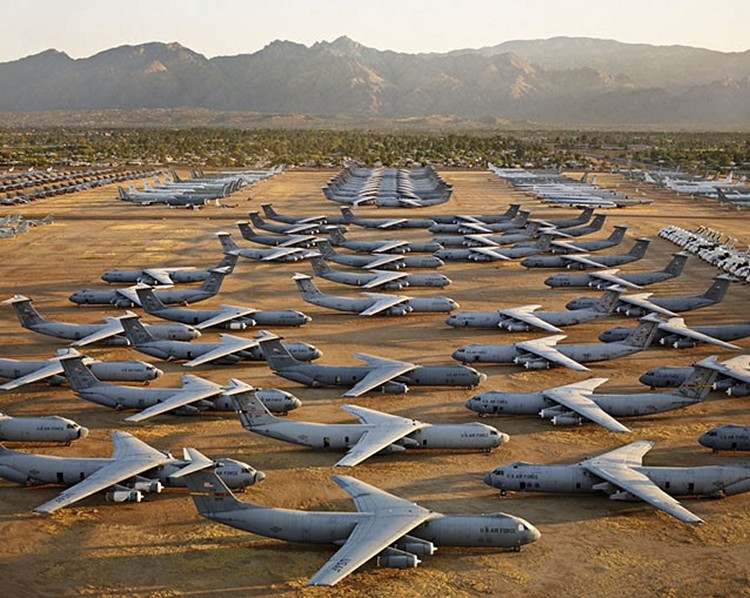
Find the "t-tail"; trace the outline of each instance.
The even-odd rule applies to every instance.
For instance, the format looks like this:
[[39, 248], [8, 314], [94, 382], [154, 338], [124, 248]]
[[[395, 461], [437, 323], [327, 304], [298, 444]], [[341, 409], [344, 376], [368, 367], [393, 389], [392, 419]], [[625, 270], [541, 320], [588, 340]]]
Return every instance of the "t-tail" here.
[[354, 219], [354, 215], [349, 207], [340, 207], [340, 211], [343, 217], [344, 224], [352, 224]]
[[340, 228], [332, 228], [329, 232], [330, 243], [334, 245], [341, 245], [347, 241], [347, 240]]
[[315, 297], [321, 295], [321, 292], [315, 284], [310, 276], [296, 272], [292, 277], [303, 298], [303, 299]]
[[702, 296], [704, 298], [718, 303], [723, 300], [730, 285], [734, 278], [724, 275], [718, 275], [712, 284]]
[[648, 248], [650, 244], [651, 240], [647, 238], [638, 238], [628, 254], [639, 259], [644, 257]]
[[653, 314], [649, 314], [639, 319], [639, 325], [621, 342], [624, 344], [644, 349], [650, 346], [657, 331], [659, 325], [664, 321]]
[[158, 315], [168, 308], [158, 297], [150, 286], [142, 285], [137, 285], [134, 290], [143, 308], [145, 313], [153, 315]]
[[673, 254], [673, 258], [666, 266], [663, 271], [675, 277], [680, 276], [682, 273], [689, 256], [689, 254], [684, 252], [678, 252]]
[[260, 216], [260, 214], [256, 211], [249, 211], [248, 215], [252, 224], [258, 228], [262, 228], [266, 224]]
[[606, 314], [612, 314], [617, 306], [618, 302], [623, 290], [623, 288], [617, 285], [608, 286], [603, 294], [594, 305], [594, 309], [598, 312]]
[[127, 314], [118, 318], [123, 328], [124, 333], [126, 337], [130, 342], [132, 346], [138, 346], [158, 340], [150, 334], [147, 329], [144, 328], [138, 316], [131, 312]]
[[209, 519], [213, 519], [214, 515], [238, 510], [252, 508], [253, 506], [239, 501], [216, 473], [207, 471], [199, 471], [185, 476], [184, 480], [189, 489], [191, 496], [200, 515]]
[[271, 219], [276, 219], [279, 215], [275, 210], [272, 205], [273, 204], [265, 203], [260, 205], [263, 211], [265, 216]]
[[592, 232], [600, 230], [603, 226], [604, 222], [606, 218], [606, 214], [596, 214], [593, 218], [590, 223], [587, 227], [587, 230], [591, 229], [589, 230]]
[[130, 195], [120, 186], [117, 187], [118, 193], [118, 198], [121, 200], [130, 202], [133, 201]]
[[252, 431], [253, 428], [274, 423], [279, 419], [272, 415], [269, 411], [256, 395], [254, 389], [231, 395], [231, 399], [241, 424], [246, 430]]
[[236, 266], [238, 259], [238, 255], [234, 252], [225, 252], [224, 256], [220, 262], [213, 269], [224, 269], [225, 274], [231, 274]]
[[258, 338], [260, 348], [272, 371], [276, 372], [301, 364], [298, 360], [291, 355], [281, 342], [278, 336], [262, 330]]
[[521, 204], [514, 203], [509, 205], [502, 217], [509, 220], [515, 217], [518, 213]]
[[715, 364], [717, 360], [717, 356], [713, 355], [694, 364], [692, 372], [675, 391], [687, 398], [693, 399], [697, 402], [703, 401], [707, 397], [719, 372], [715, 368]]
[[32, 329], [46, 322], [32, 305], [30, 298], [22, 295], [16, 295], [3, 302], [11, 304], [23, 328]]
[[222, 246], [222, 249], [225, 254], [236, 254], [240, 248], [232, 238], [230, 233], [224, 232], [218, 232], [217, 235], [219, 239]]
[[64, 370], [65, 376], [73, 390], [77, 392], [100, 385], [102, 383], [83, 362], [83, 356], [79, 355], [62, 356], [60, 363]]
[[[319, 256], [311, 256], [310, 261], [311, 265], [315, 274], [319, 276], [324, 276], [332, 270], [328, 264], [323, 257]], [[320, 248], [320, 242], [317, 247]]]
[[243, 238], [247, 240], [253, 241], [258, 235], [255, 230], [251, 227], [249, 223], [244, 221], [242, 222], [238, 222], [237, 225], [240, 231]]
[[229, 273], [227, 268], [216, 268], [209, 270], [210, 273], [208, 277], [199, 288], [203, 291], [215, 296], [219, 291], [225, 277]]
[[623, 239], [628, 227], [625, 225], [615, 225], [612, 232], [608, 238], [608, 241], [614, 243], [619, 244]]

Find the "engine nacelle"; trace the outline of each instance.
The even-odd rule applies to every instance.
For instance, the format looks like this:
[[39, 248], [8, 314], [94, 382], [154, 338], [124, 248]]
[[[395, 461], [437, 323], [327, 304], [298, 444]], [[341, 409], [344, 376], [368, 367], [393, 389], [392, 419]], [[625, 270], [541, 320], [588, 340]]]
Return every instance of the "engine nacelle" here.
[[569, 412], [569, 410], [563, 407], [559, 406], [555, 406], [551, 407], [545, 408], [539, 411], [539, 416], [544, 419], [550, 419], [559, 415], [563, 415]]
[[541, 359], [523, 359], [516, 363], [522, 364], [524, 368], [531, 370], [541, 370], [550, 368], [550, 364], [548, 361]]
[[414, 568], [421, 562], [416, 555], [394, 548], [388, 548], [380, 554], [377, 559], [377, 565], [382, 567], [399, 568], [399, 569]]
[[133, 489], [142, 493], [161, 493], [164, 487], [162, 483], [158, 480], [153, 480], [141, 477], [137, 477], [135, 482], [133, 485]]
[[433, 543], [425, 540], [406, 535], [397, 542], [395, 546], [399, 549], [418, 556], [428, 556], [434, 554], [437, 549]]
[[503, 322], [500, 326], [505, 329], [511, 332], [524, 332], [530, 330], [531, 328], [529, 325], [521, 322], [507, 321], [509, 322]]
[[730, 378], [722, 378], [724, 379], [719, 379], [714, 382], [711, 386], [712, 390], [718, 390], [725, 391], [735, 385], [735, 381]]
[[688, 339], [682, 339], [672, 343], [671, 346], [676, 349], [687, 349], [695, 347], [697, 345], [696, 341]]
[[722, 489], [725, 496], [729, 496], [750, 491], [750, 479], [745, 479], [733, 483], [726, 486]]
[[396, 307], [388, 308], [387, 312], [389, 315], [396, 316], [403, 316], [409, 313], [414, 309], [409, 306], [400, 306]]
[[387, 454], [392, 453], [403, 452], [406, 450], [405, 447], [397, 444], [391, 444], [379, 451], [380, 454]]
[[141, 502], [143, 498], [143, 494], [139, 490], [121, 489], [110, 491], [105, 494], [105, 500], [116, 503], [133, 502]]
[[0, 477], [7, 480], [23, 485], [27, 484], [29, 480], [29, 476], [10, 467], [4, 465], [0, 465]]
[[135, 307], [135, 304], [131, 301], [123, 298], [119, 298], [112, 301], [112, 303], [115, 307], [122, 308], [128, 308]]
[[646, 313], [643, 309], [636, 307], [630, 307], [626, 308], [622, 311], [618, 308], [616, 311], [623, 314], [628, 317], [642, 317], [646, 315]]
[[232, 321], [225, 324], [224, 328], [231, 330], [244, 330], [248, 327], [248, 323], [244, 321]]
[[745, 396], [750, 395], [750, 384], [737, 384], [726, 389], [726, 394], [729, 396]]
[[572, 426], [581, 424], [581, 418], [574, 415], [571, 414], [567, 415], [559, 415], [555, 416], [550, 419], [551, 423], [556, 426]]
[[383, 393], [394, 394], [406, 394], [409, 389], [407, 385], [399, 382], [390, 381], [382, 386]]

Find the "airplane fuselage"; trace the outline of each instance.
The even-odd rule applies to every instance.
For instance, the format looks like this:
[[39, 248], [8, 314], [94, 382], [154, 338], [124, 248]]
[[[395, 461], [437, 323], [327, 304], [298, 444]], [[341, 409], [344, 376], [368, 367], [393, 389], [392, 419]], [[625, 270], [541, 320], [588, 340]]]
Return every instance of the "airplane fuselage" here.
[[[150, 364], [140, 361], [110, 361], [106, 362], [93, 361], [89, 366], [96, 377], [102, 380], [135, 381], [144, 382], [152, 380], [161, 375], [162, 371]], [[26, 361], [4, 358], [0, 358], [0, 377], [12, 379], [20, 378], [50, 365], [50, 361]], [[62, 373], [50, 376], [45, 380], [54, 384], [61, 384], [65, 379]]]
[[[503, 329], [513, 332], [535, 330], [536, 327], [500, 310], [494, 311], [464, 311], [448, 316], [444, 322], [452, 327]], [[533, 311], [533, 315], [556, 327], [564, 327], [594, 320], [607, 316], [605, 312], [591, 308], [584, 310], [540, 311]]]
[[[192, 360], [222, 347], [223, 343], [197, 342], [165, 341], [156, 340], [139, 344], [135, 346], [138, 351], [163, 360]], [[212, 363], [221, 364], [234, 364], [241, 360], [263, 361], [264, 357], [259, 347], [255, 345], [234, 352], [216, 359]], [[301, 342], [284, 343], [285, 348], [299, 361], [307, 362], [319, 357], [320, 353], [314, 346]]]
[[87, 437], [88, 429], [82, 427], [72, 420], [57, 416], [35, 417], [11, 417], [0, 414], [0, 441], [27, 442], [54, 442], [69, 443], [77, 439]]
[[[556, 365], [541, 357], [534, 354], [517, 349], [515, 345], [466, 344], [452, 353], [453, 359], [465, 363], [515, 363], [530, 369], [545, 369]], [[586, 343], [582, 344], [564, 344], [556, 345], [555, 349], [560, 353], [580, 363], [598, 362], [625, 356], [642, 350], [641, 348], [623, 343], [595, 344]]]

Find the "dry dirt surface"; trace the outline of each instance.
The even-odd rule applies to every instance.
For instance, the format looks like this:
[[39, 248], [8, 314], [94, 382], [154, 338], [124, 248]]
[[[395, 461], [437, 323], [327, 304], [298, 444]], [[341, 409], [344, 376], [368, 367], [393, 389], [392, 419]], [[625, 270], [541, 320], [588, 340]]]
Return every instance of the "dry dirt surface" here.
[[[199, 518], [185, 490], [168, 490], [139, 504], [110, 504], [97, 495], [47, 517], [29, 511], [58, 493], [59, 488], [23, 488], [0, 480], [0, 574], [2, 593], [8, 596], [298, 596], [583, 596], [733, 596], [750, 594], [750, 494], [722, 499], [684, 499], [684, 504], [707, 522], [700, 526], [687, 526], [643, 503], [612, 501], [603, 496], [511, 494], [504, 498], [483, 483], [483, 475], [500, 464], [517, 460], [570, 463], [637, 439], [654, 439], [657, 445], [645, 458], [646, 464], [701, 465], [747, 461], [746, 455], [714, 454], [697, 444], [697, 436], [711, 426], [729, 422], [749, 424], [748, 398], [729, 398], [714, 392], [707, 401], [682, 411], [628, 421], [633, 433], [617, 435], [593, 424], [560, 429], [538, 418], [512, 416], [482, 420], [511, 435], [511, 441], [493, 453], [409, 452], [372, 458], [347, 473], [428, 508], [447, 513], [507, 512], [526, 518], [541, 530], [542, 539], [517, 553], [492, 550], [441, 548], [414, 570], [381, 569], [370, 562], [333, 588], [306, 588], [305, 581], [332, 555], [334, 547], [292, 544], [255, 536]], [[46, 200], [19, 209], [28, 218], [54, 214], [55, 222], [12, 240], [1, 240], [3, 296], [26, 293], [45, 317], [89, 323], [122, 310], [73, 305], [66, 297], [76, 289], [107, 286], [98, 278], [107, 268], [161, 265], [210, 265], [221, 258], [216, 232], [227, 229], [243, 245], [235, 223], [264, 201], [289, 214], [338, 213], [338, 205], [325, 200], [319, 188], [335, 171], [290, 171], [235, 194], [221, 207], [192, 210], [133, 206], [117, 201], [114, 186]], [[178, 453], [191, 445], [211, 456], [229, 456], [246, 461], [268, 474], [265, 483], [249, 488], [241, 499], [271, 506], [317, 510], [352, 510], [352, 502], [330, 479], [337, 456], [263, 438], [244, 431], [233, 415], [161, 416], [137, 426], [123, 422], [125, 414], [79, 400], [68, 388], [38, 384], [0, 395], [1, 409], [13, 415], [60, 414], [91, 428], [91, 436], [68, 447], [22, 445], [12, 448], [65, 456], [110, 456], [109, 431], [127, 430], [156, 447]], [[295, 271], [312, 273], [308, 264], [262, 264], [242, 259], [217, 298], [203, 305], [240, 304], [265, 309], [288, 307], [305, 311], [314, 321], [299, 329], [276, 329], [287, 339], [311, 342], [324, 351], [320, 363], [358, 363], [351, 354], [358, 351], [427, 364], [452, 363], [450, 353], [468, 342], [510, 342], [540, 335], [450, 329], [439, 314], [367, 319], [310, 306], [299, 298], [291, 278]], [[648, 186], [638, 189], [618, 175], [600, 174], [598, 182], [654, 201], [650, 204], [609, 211], [601, 238], [618, 222], [630, 226], [623, 247], [642, 235], [654, 239], [645, 259], [623, 270], [653, 270], [662, 267], [677, 248], [656, 235], [668, 223], [692, 229], [704, 223], [750, 243], [750, 214], [719, 207], [715, 201], [686, 198]], [[567, 300], [593, 291], [547, 289], [542, 283], [549, 270], [526, 270], [517, 263], [467, 264], [453, 262], [442, 268], [454, 283], [440, 292], [457, 300], [463, 309], [488, 309], [540, 302], [547, 309], [561, 309]], [[493, 213], [518, 200], [540, 218], [573, 215], [574, 210], [552, 209], [515, 191], [489, 172], [445, 171], [440, 174], [455, 187], [449, 203], [420, 211], [358, 209], [362, 215], [424, 216], [433, 213]], [[283, 388], [296, 394], [304, 403], [290, 418], [326, 422], [350, 421], [339, 389], [308, 389], [274, 376], [264, 362], [244, 362], [240, 367], [202, 366], [193, 372], [222, 384], [234, 376], [254, 385]], [[414, 388], [405, 396], [367, 395], [352, 403], [432, 422], [469, 422], [477, 419], [462, 403], [478, 390]], [[685, 365], [716, 352], [704, 346], [690, 350], [654, 349], [619, 360], [592, 365], [592, 375], [611, 379], [599, 391], [632, 392], [644, 390], [637, 376], [655, 365]], [[65, 343], [21, 329], [9, 306], [0, 307], [0, 357], [45, 358]], [[491, 365], [481, 389], [534, 390], [579, 380], [587, 376], [561, 368], [535, 372]], [[687, 315], [689, 325], [750, 319], [750, 286], [736, 284], [722, 304]], [[656, 295], [696, 294], [707, 288], [716, 270], [692, 256], [682, 277], [647, 288]], [[568, 329], [568, 342], [593, 341], [601, 330], [626, 321], [619, 316]], [[426, 239], [425, 231], [372, 232], [352, 227], [351, 236]], [[175, 386], [185, 369], [178, 363], [156, 363], [167, 372], [154, 386]], [[129, 349], [89, 348], [94, 357], [128, 359], [145, 357]], [[353, 289], [318, 280], [323, 291], [354, 295]], [[747, 354], [750, 339], [738, 341]]]

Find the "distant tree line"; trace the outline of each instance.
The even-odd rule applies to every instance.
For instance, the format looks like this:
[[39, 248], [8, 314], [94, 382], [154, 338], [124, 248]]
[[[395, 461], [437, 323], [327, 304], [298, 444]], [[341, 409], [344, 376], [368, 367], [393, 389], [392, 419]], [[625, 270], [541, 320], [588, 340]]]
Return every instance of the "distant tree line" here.
[[589, 168], [596, 164], [606, 166], [680, 167], [691, 171], [718, 169], [748, 169], [750, 165], [750, 135], [738, 133], [696, 133], [520, 131], [516, 133], [468, 132], [391, 132], [351, 130], [193, 128], [184, 129], [115, 127], [111, 128], [25, 128], [0, 128], [0, 165], [6, 167], [17, 164], [38, 168], [58, 165], [93, 164], [124, 165], [133, 163], [165, 166], [223, 168], [265, 167], [278, 164], [315, 167], [337, 167], [349, 160], [366, 165], [403, 167], [432, 164], [438, 167], [485, 168], [488, 161], [503, 167], [522, 166], [529, 168]]

